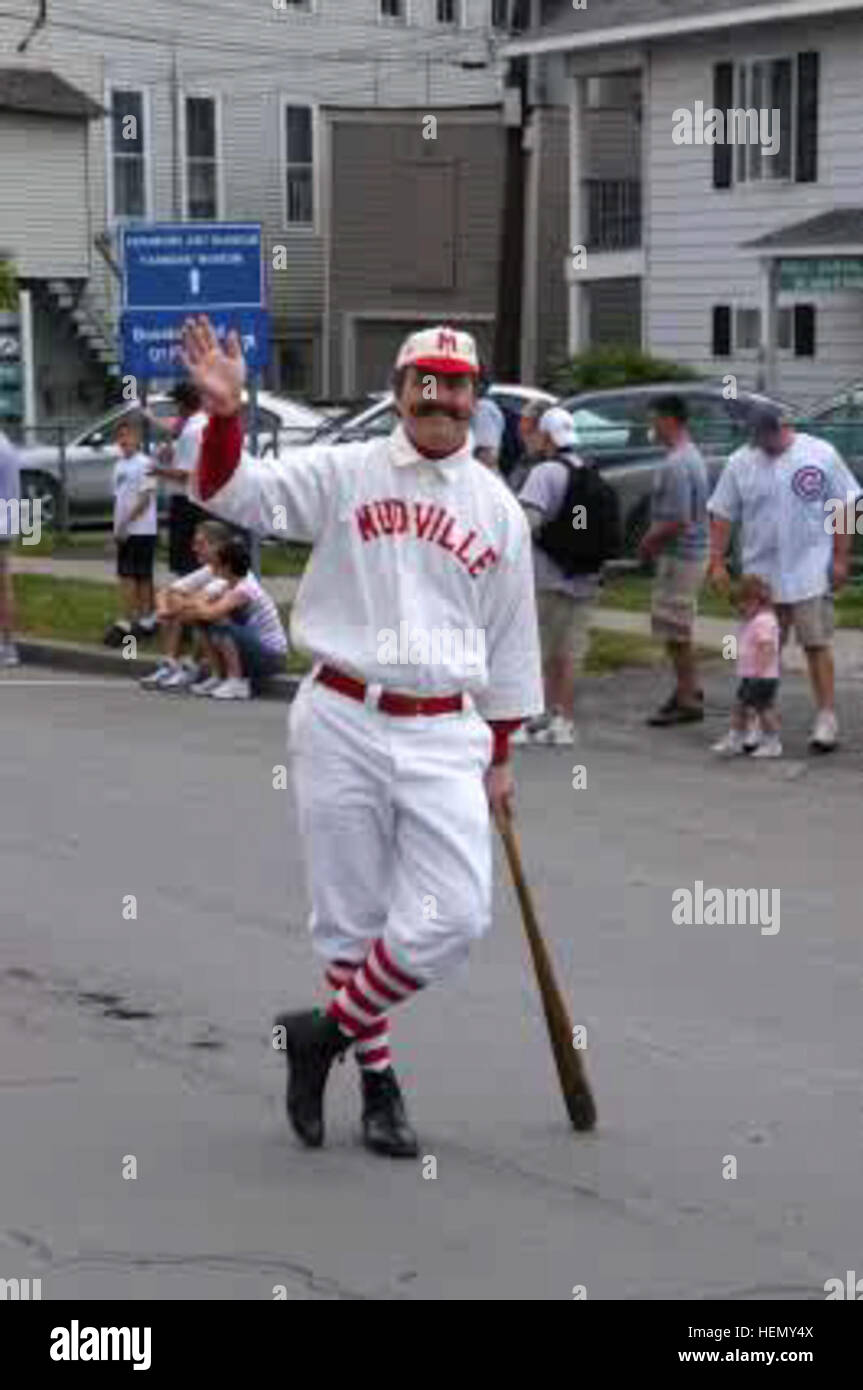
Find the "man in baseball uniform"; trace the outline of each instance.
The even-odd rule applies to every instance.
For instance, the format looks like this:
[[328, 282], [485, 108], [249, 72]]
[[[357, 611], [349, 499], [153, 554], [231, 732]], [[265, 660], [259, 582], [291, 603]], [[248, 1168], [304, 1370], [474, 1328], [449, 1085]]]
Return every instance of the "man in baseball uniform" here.
[[331, 1063], [353, 1045], [361, 1069], [364, 1143], [376, 1153], [414, 1157], [418, 1150], [389, 1056], [390, 1010], [454, 970], [491, 923], [491, 842], [489, 808], [507, 815], [513, 792], [508, 733], [543, 707], [529, 527], [521, 508], [504, 483], [474, 457], [470, 425], [479, 365], [472, 337], [445, 326], [412, 334], [397, 355], [393, 384], [400, 420], [389, 438], [295, 449], [285, 460], [241, 458], [243, 429], [239, 414], [245, 369], [235, 335], [221, 348], [207, 319], [197, 319], [184, 332], [185, 360], [211, 414], [192, 491], [211, 511], [239, 525], [311, 543], [314, 548], [292, 611], [292, 639], [314, 662], [289, 711], [293, 769], [312, 903], [310, 930], [332, 994], [328, 1008], [279, 1016], [273, 1046], [284, 1045], [288, 1066], [287, 1112], [296, 1134], [311, 1148], [323, 1144], [323, 1095]]

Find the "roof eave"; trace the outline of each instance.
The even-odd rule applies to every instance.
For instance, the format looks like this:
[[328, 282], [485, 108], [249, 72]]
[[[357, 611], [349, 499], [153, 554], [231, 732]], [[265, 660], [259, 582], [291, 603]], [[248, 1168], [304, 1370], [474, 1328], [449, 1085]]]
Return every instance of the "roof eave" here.
[[744, 9], [730, 9], [717, 14], [674, 18], [597, 30], [549, 35], [545, 37], [516, 39], [502, 44], [499, 53], [505, 59], [527, 56], [583, 51], [638, 43], [747, 25], [801, 19], [811, 20], [843, 13], [863, 12], [863, 5], [857, 0], [771, 0], [771, 2]]

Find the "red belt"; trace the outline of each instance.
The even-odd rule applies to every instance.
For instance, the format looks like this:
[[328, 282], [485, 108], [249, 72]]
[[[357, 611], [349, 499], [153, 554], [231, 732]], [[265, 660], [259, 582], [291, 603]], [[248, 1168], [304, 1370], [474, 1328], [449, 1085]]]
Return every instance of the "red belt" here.
[[[375, 707], [383, 713], [399, 716], [435, 715], [463, 711], [465, 697], [461, 694], [442, 696], [413, 696], [382, 689]], [[354, 700], [365, 703], [370, 686], [359, 680], [349, 676], [330, 666], [324, 664], [314, 677], [316, 681]]]

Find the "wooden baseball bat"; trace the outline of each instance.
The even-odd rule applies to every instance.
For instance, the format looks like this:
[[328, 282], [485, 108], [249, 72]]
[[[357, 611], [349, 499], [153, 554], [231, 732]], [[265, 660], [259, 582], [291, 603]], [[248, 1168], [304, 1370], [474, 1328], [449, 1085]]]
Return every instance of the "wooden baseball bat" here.
[[495, 817], [504, 846], [530, 948], [553, 1054], [560, 1082], [565, 1106], [573, 1128], [577, 1131], [590, 1131], [596, 1126], [597, 1111], [580, 1053], [573, 1045], [573, 1029], [538, 922], [522, 865], [518, 839], [510, 817], [504, 814]]

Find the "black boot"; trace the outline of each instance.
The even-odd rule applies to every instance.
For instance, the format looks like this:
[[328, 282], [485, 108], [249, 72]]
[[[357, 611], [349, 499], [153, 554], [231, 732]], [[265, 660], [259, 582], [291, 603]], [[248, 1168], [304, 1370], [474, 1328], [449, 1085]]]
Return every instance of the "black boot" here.
[[404, 1103], [394, 1071], [389, 1068], [381, 1072], [362, 1070], [363, 1108], [362, 1121], [363, 1143], [373, 1152], [395, 1157], [416, 1157], [418, 1153], [418, 1140], [408, 1121]]
[[309, 1147], [321, 1147], [324, 1136], [323, 1103], [324, 1090], [332, 1062], [346, 1051], [352, 1040], [343, 1034], [335, 1020], [315, 1009], [304, 1013], [279, 1015], [275, 1021], [276, 1025], [285, 1029], [285, 1045], [288, 1067], [286, 1105], [288, 1117], [296, 1134]]

